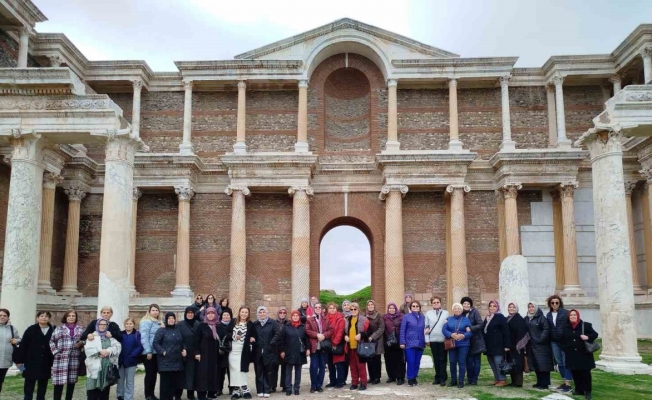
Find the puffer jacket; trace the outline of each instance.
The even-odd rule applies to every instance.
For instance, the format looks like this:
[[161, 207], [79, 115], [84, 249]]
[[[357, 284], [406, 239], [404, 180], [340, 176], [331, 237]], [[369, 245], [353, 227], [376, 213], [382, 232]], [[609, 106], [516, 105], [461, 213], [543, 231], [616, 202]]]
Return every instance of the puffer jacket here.
[[445, 310], [440, 310], [440, 315], [438, 316], [435, 310], [429, 310], [424, 317], [426, 317], [425, 326], [430, 329], [428, 336], [428, 342], [444, 342], [445, 338], [442, 331], [444, 325], [446, 321], [450, 314]]
[[471, 338], [471, 342], [468, 355], [472, 355], [480, 353], [484, 353], [486, 351], [486, 347], [482, 330], [483, 320], [476, 308], [471, 308], [466, 316], [469, 320], [471, 324], [471, 332], [474, 334]]
[[157, 331], [152, 345], [158, 356], [157, 355], [158, 370], [163, 372], [174, 371], [183, 371], [183, 360], [182, 351], [185, 349], [182, 336], [180, 330], [175, 326], [160, 329]]
[[153, 347], [153, 342], [157, 331], [161, 328], [160, 323], [161, 322], [149, 320], [142, 320], [139, 326], [139, 330], [141, 338], [141, 342], [143, 347], [143, 354], [157, 354], [155, 349]]
[[10, 339], [17, 338], [20, 342], [20, 336], [18, 330], [11, 325], [7, 324], [5, 325], [0, 325], [0, 369], [4, 369], [9, 368], [13, 365], [12, 358], [14, 347], [10, 344]]
[[549, 372], [554, 370], [552, 349], [550, 343], [548, 322], [542, 311], [539, 308], [532, 319], [528, 315], [525, 319], [528, 329], [530, 337], [526, 350], [528, 362], [529, 366], [535, 371], [540, 372]]
[[552, 342], [562, 342], [565, 326], [569, 324], [568, 319], [569, 311], [563, 308], [559, 308], [556, 320], [556, 325], [553, 321], [552, 313], [550, 310], [547, 314], [546, 317], [548, 321], [550, 330], [550, 338]]
[[399, 339], [400, 345], [405, 345], [405, 348], [418, 348], [425, 349], [425, 336], [424, 332], [425, 328], [425, 316], [420, 313], [413, 313], [404, 314], [401, 324]]
[[471, 321], [466, 317], [461, 315], [457, 316], [453, 315], [448, 318], [446, 323], [443, 328], [443, 333], [446, 338], [451, 338], [452, 333], [460, 333], [464, 334], [465, 338], [461, 340], [455, 342], [456, 347], [466, 347], [470, 346], [470, 338], [474, 335], [465, 328], [471, 328]]

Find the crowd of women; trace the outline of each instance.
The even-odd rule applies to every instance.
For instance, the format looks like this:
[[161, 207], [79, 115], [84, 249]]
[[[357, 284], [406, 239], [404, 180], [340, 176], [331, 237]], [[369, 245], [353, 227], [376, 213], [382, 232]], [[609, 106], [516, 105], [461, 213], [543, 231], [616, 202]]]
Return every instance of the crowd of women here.
[[[178, 321], [174, 312], [167, 312], [163, 318], [159, 305], [152, 304], [137, 326], [135, 319], [126, 318], [123, 330], [112, 320], [112, 307], [103, 307], [99, 317], [85, 327], [80, 324], [76, 310], [66, 312], [58, 325], [51, 324], [51, 314], [46, 311], [36, 313], [37, 322], [20, 335], [10, 323], [10, 310], [0, 309], [0, 393], [7, 370], [15, 363], [24, 377], [24, 400], [34, 399], [44, 400], [48, 383], [52, 379], [55, 400], [71, 400], [80, 374], [87, 376], [85, 388], [89, 400], [108, 399], [111, 386], [115, 385], [118, 400], [133, 400], [136, 366], [144, 364], [144, 395], [147, 400], [181, 400], [185, 390], [187, 399], [210, 399], [228, 393], [232, 399], [250, 399], [255, 390], [257, 397], [268, 397], [279, 388], [288, 396], [300, 394], [302, 366], [310, 361], [310, 393], [323, 392], [325, 387], [344, 388], [350, 375], [350, 390], [362, 391], [381, 382], [382, 356], [385, 360], [386, 383], [418, 385], [420, 361], [427, 344], [431, 349], [435, 370], [434, 384], [462, 388], [465, 384], [477, 386], [481, 365], [481, 355], [485, 354], [494, 376], [493, 386], [523, 386], [523, 372], [535, 371], [537, 380], [534, 388], [547, 390], [551, 384], [551, 372], [556, 364], [564, 382], [557, 390], [591, 398], [591, 371], [595, 366], [593, 354], [588, 349], [598, 336], [589, 323], [581, 320], [578, 310], [564, 310], [561, 297], [554, 295], [547, 300], [549, 311], [545, 315], [535, 302], [528, 302], [525, 318], [519, 314], [519, 305], [511, 302], [504, 317], [497, 301], [490, 301], [484, 320], [469, 296], [453, 304], [450, 313], [443, 309], [441, 297], [430, 298], [432, 309], [422, 314], [420, 303], [407, 294], [401, 307], [390, 301], [383, 314], [373, 299], [366, 302], [364, 310], [355, 302], [320, 304], [315, 297], [303, 299], [295, 311], [280, 307], [274, 320], [265, 306], [258, 306], [253, 316], [248, 306], [241, 306], [234, 315], [226, 298], [216, 302], [215, 297], [198, 295], [193, 304], [185, 309], [182, 320]], [[255, 389], [247, 384], [251, 363], [255, 377]], [[159, 397], [155, 397], [155, 386], [160, 374]], [[329, 382], [324, 384], [327, 369]]]

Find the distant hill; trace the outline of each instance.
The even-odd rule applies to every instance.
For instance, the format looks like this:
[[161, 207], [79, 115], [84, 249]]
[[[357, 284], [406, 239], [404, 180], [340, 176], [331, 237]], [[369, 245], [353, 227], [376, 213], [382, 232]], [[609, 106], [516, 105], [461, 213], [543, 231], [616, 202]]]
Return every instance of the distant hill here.
[[344, 300], [347, 299], [352, 302], [358, 302], [363, 310], [364, 309], [368, 300], [371, 299], [371, 286], [368, 286], [360, 290], [351, 294], [341, 295], [335, 294], [334, 290], [320, 290], [320, 300], [324, 306], [329, 302], [333, 302], [337, 304], [340, 309], [341, 305]]

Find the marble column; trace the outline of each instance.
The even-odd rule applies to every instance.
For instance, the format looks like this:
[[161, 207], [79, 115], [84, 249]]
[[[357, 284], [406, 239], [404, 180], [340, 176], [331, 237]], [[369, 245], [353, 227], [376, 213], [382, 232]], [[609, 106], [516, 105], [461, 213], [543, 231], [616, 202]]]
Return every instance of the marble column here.
[[545, 85], [547, 97], [548, 124], [549, 132], [549, 142], [548, 147], [555, 147], [557, 143], [557, 122], [555, 98], [555, 90], [554, 86], [550, 85]]
[[177, 245], [176, 272], [176, 283], [175, 288], [171, 293], [173, 297], [183, 297], [192, 298], [193, 293], [190, 287], [189, 277], [190, 259], [189, 249], [190, 213], [190, 201], [194, 194], [194, 188], [189, 186], [175, 186], [175, 192], [178, 198], [178, 222]]
[[183, 137], [182, 142], [179, 146], [180, 154], [185, 155], [190, 155], [194, 154], [194, 150], [192, 144], [191, 133], [192, 135], [192, 103], [193, 81], [189, 80], [184, 80], [183, 82], [185, 94], [184, 97], [184, 108], [183, 131]]
[[130, 295], [130, 280], [129, 273], [131, 260], [132, 230], [133, 175], [135, 152], [143, 145], [140, 139], [114, 133], [107, 135], [101, 239], [98, 302], [98, 312], [104, 305], [111, 305], [114, 311], [113, 320], [122, 326], [122, 322], [128, 315], [128, 310]]
[[400, 150], [400, 143], [398, 140], [398, 127], [397, 104], [397, 79], [390, 79], [387, 81], [388, 93], [388, 126], [387, 141], [385, 150], [389, 152]]
[[445, 248], [446, 256], [446, 280], [447, 284], [446, 286], [447, 290], [446, 295], [446, 302], [449, 308], [455, 301], [453, 301], [452, 286], [450, 283], [452, 282], [451, 263], [452, 265], [451, 248], [451, 200], [450, 196], [444, 196], [445, 214], [445, 236], [446, 250]]
[[501, 189], [503, 192], [505, 200], [505, 227], [506, 249], [506, 256], [516, 255], [520, 255], [520, 248], [519, 229], [517, 209], [517, 200], [516, 200], [518, 192], [523, 186], [519, 184], [509, 184], [502, 187]]
[[133, 80], [132, 83], [134, 92], [133, 95], [132, 116], [132, 120], [131, 122], [133, 135], [139, 138], [140, 122], [141, 100], [141, 93], [143, 84], [143, 80]]
[[51, 272], [52, 250], [54, 210], [56, 185], [61, 183], [63, 179], [60, 175], [50, 172], [44, 174], [43, 179], [42, 209], [41, 218], [41, 233], [40, 256], [38, 286], [38, 293], [52, 295], [57, 293], [52, 289], [50, 278]]
[[310, 198], [313, 194], [312, 188], [308, 186], [301, 187], [291, 187], [288, 191], [289, 195], [293, 197], [293, 216], [291, 266], [292, 275], [292, 304], [300, 304], [302, 298], [309, 298], [310, 274]]
[[385, 242], [385, 303], [394, 302], [398, 305], [402, 300], [405, 294], [404, 275], [403, 252], [402, 202], [402, 199], [408, 191], [408, 186], [404, 185], [386, 185], [382, 187], [379, 198], [386, 201]]
[[622, 81], [620, 76], [616, 74], [614, 74], [609, 78], [609, 82], [611, 82], [613, 86], [613, 91], [614, 95], [621, 91], [622, 89]]
[[562, 213], [561, 194], [558, 188], [550, 192], [552, 199], [553, 227], [555, 259], [555, 290], [558, 292], [563, 290], [565, 281], [564, 252], [563, 216]]
[[628, 232], [630, 255], [630, 262], [632, 273], [632, 281], [634, 294], [645, 294], [641, 287], [638, 275], [638, 261], [634, 227], [632, 200], [632, 195], [637, 185], [637, 181], [625, 181], [624, 186], [626, 206], [628, 226]]
[[576, 233], [574, 215], [574, 191], [577, 187], [577, 183], [573, 182], [569, 182], [560, 184], [561, 205], [562, 211], [564, 267], [564, 288], [562, 292], [563, 296], [583, 296], [584, 294], [579, 283], [579, 276], [577, 260], [577, 250]]
[[83, 295], [78, 291], [78, 264], [79, 242], [80, 216], [80, 208], [81, 202], [86, 195], [86, 191], [78, 186], [70, 186], [64, 191], [68, 196], [68, 211], [65, 256], [64, 263], [63, 282], [62, 289], [57, 294], [68, 296], [79, 296]]
[[246, 142], [245, 138], [246, 130], [246, 89], [247, 85], [245, 80], [240, 80], [237, 84], [238, 89], [237, 112], [237, 135], [236, 142], [234, 145], [234, 153], [241, 154], [246, 154]]
[[515, 143], [512, 139], [511, 132], [510, 109], [509, 100], [509, 82], [510, 76], [502, 76], [499, 78], [501, 89], [501, 97], [502, 119], [503, 134], [502, 141], [500, 148], [501, 151], [510, 151], [515, 150]]
[[499, 250], [499, 257], [501, 263], [507, 256], [506, 246], [505, 227], [505, 203], [504, 194], [499, 189], [496, 193], [497, 206], [498, 216], [498, 228]]
[[597, 363], [600, 368], [617, 373], [649, 373], [649, 366], [642, 363], [637, 348], [637, 342], [634, 297], [632, 287], [631, 265], [627, 225], [628, 221], [625, 197], [621, 140], [623, 136], [621, 131], [600, 131], [593, 129], [584, 134], [578, 141], [581, 145], [587, 146], [590, 152], [592, 169], [598, 293], [601, 322], [602, 352]]
[[445, 190], [451, 196], [450, 215], [450, 244], [451, 258], [450, 291], [453, 301], [457, 301], [468, 294], [468, 287], [466, 257], [465, 234], [464, 199], [464, 195], [470, 191], [470, 187], [465, 185], [449, 185]]
[[459, 138], [458, 108], [457, 91], [457, 79], [451, 79], [448, 81], [449, 93], [449, 125], [450, 133], [449, 150], [454, 151], [458, 151], [463, 149], [462, 144]]
[[652, 195], [650, 195], [650, 180], [652, 180], [652, 171], [644, 169], [645, 170], [640, 171], [646, 178], [650, 178], [645, 183], [641, 200], [642, 202], [643, 225], [644, 229], [645, 250], [646, 270], [646, 284], [648, 295], [652, 293]]
[[230, 257], [230, 276], [229, 291], [231, 304], [234, 310], [245, 304], [246, 296], [246, 223], [245, 198], [250, 195], [250, 190], [246, 187], [227, 186], [226, 194], [232, 197], [232, 211], [231, 234]]
[[139, 297], [139, 292], [136, 290], [135, 281], [136, 248], [137, 246], [136, 240], [137, 238], [137, 209], [138, 201], [142, 195], [142, 191], [138, 188], [134, 187], [133, 191], [132, 204], [132, 221], [131, 228], [132, 242], [131, 249], [130, 268], [129, 272], [130, 282], [130, 297]]
[[571, 145], [571, 141], [566, 137], [565, 114], [563, 91], [563, 83], [564, 77], [560, 75], [555, 75], [551, 80], [555, 87], [556, 112], [557, 126], [557, 140], [556, 147], [560, 149], [570, 149]]
[[30, 30], [28, 27], [21, 27], [18, 32], [19, 32], [19, 45], [17, 63], [17, 68], [27, 68], [29, 42]]
[[42, 143], [38, 134], [22, 134], [20, 130], [14, 130], [14, 135], [8, 139], [13, 148], [10, 179], [2, 283], [0, 307], [11, 310], [12, 325], [20, 332], [24, 332], [28, 325], [33, 324], [36, 310], [36, 300], [39, 270], [43, 176], [44, 168], [42, 164]]
[[295, 144], [295, 152], [309, 152], [308, 135], [308, 95], [307, 97], [308, 84], [308, 80], [300, 80], [298, 85], [299, 91], [298, 114], [298, 128], [297, 141]]
[[652, 47], [646, 47], [641, 50], [640, 54], [642, 58], [643, 62], [644, 70], [644, 84], [651, 83], [652, 79]]

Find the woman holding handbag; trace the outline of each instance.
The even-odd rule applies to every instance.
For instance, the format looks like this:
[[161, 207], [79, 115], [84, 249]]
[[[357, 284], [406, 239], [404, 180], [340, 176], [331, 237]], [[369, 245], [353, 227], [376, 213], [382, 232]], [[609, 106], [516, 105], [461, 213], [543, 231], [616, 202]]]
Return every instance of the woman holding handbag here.
[[405, 384], [405, 376], [406, 370], [403, 351], [399, 344], [401, 323], [403, 319], [403, 315], [399, 310], [397, 306], [394, 302], [390, 302], [387, 307], [387, 313], [383, 316], [384, 326], [385, 354], [384, 352], [386, 372], [388, 376], [387, 383], [396, 382], [398, 386]]
[[324, 345], [331, 346], [332, 329], [327, 318], [322, 311], [322, 305], [318, 302], [313, 305], [313, 316], [309, 318], [306, 327], [306, 333], [309, 339], [310, 344], [311, 360], [310, 365], [311, 393], [318, 392], [323, 392], [323, 383], [325, 375], [325, 370], [328, 352]]
[[509, 354], [509, 358], [514, 364], [514, 368], [510, 374], [511, 380], [510, 386], [523, 387], [523, 377], [525, 362], [525, 350], [530, 338], [527, 326], [524, 319], [519, 313], [518, 305], [511, 301], [508, 305], [508, 315], [507, 320], [510, 333], [510, 341], [511, 345]]
[[575, 386], [575, 390], [571, 393], [574, 395], [584, 395], [587, 400], [592, 399], [592, 379], [591, 370], [596, 368], [593, 352], [595, 350], [594, 343], [598, 336], [597, 332], [592, 328], [592, 324], [581, 320], [579, 310], [571, 309], [568, 315], [568, 323], [564, 327], [562, 339], [563, 348], [566, 358], [566, 366], [571, 372]]
[[346, 318], [344, 331], [345, 335], [344, 339], [347, 344], [345, 350], [349, 355], [349, 363], [352, 380], [350, 390], [357, 390], [364, 391], [367, 387], [367, 373], [365, 363], [365, 359], [360, 357], [357, 352], [359, 344], [367, 340], [367, 331], [369, 328], [369, 322], [365, 316], [360, 314], [360, 305], [356, 302], [351, 302], [350, 307], [351, 315]]
[[78, 370], [82, 344], [80, 340], [85, 328], [78, 323], [78, 317], [77, 312], [73, 310], [68, 310], [64, 315], [59, 326], [54, 331], [50, 340], [50, 349], [54, 357], [54, 362], [52, 368], [52, 378], [54, 389], [53, 400], [61, 400], [63, 392], [64, 386], [66, 386], [66, 400], [72, 400], [74, 391], [78, 378]]
[[121, 350], [121, 344], [114, 338], [107, 335], [109, 332], [109, 319], [99, 318], [96, 323], [96, 328], [94, 333], [88, 335], [84, 349], [86, 356], [86, 360], [87, 378], [86, 382], [87, 396], [89, 400], [109, 400], [110, 386], [117, 383], [117, 373], [119, 357]]
[[[289, 323], [282, 326], [282, 338], [280, 348], [280, 357], [284, 360], [284, 364], [286, 369], [286, 380], [284, 383], [287, 397], [291, 395], [294, 390], [294, 395], [300, 395], [299, 391], [301, 380], [301, 367], [307, 363], [307, 357], [310, 351], [308, 337], [306, 333], [305, 325], [301, 321], [301, 315], [299, 310], [293, 310], [291, 314]], [[292, 382], [294, 370], [294, 385]]]
[[506, 353], [510, 351], [511, 343], [509, 328], [505, 317], [500, 312], [500, 307], [497, 301], [493, 300], [488, 303], [488, 309], [489, 313], [483, 323], [482, 330], [485, 342], [487, 358], [494, 375], [494, 381], [493, 385], [499, 387], [507, 386], [506, 377], [500, 370], [500, 364], [504, 361]]
[[194, 360], [196, 360], [194, 389], [196, 389], [199, 400], [206, 400], [209, 393], [216, 397], [217, 392], [221, 390], [221, 380], [220, 375], [224, 359], [228, 358], [228, 353], [219, 351], [223, 344], [224, 349], [229, 348], [231, 339], [227, 330], [220, 329], [222, 336], [218, 331], [218, 319], [216, 310], [212, 307], [205, 308], [205, 316], [203, 321], [195, 330], [195, 344], [193, 348]]
[[[453, 387], [463, 388], [466, 369], [466, 360], [470, 344], [470, 338], [472, 337], [470, 320], [462, 314], [463, 308], [460, 303], [454, 303], [452, 307], [453, 315], [449, 317], [443, 327], [442, 331], [446, 339], [444, 343], [445, 348], [448, 352], [450, 365], [451, 380], [448, 386]], [[459, 367], [459, 376], [458, 373], [458, 365]]]
[[418, 384], [417, 379], [422, 355], [425, 348], [425, 317], [421, 312], [421, 304], [417, 301], [412, 301], [410, 305], [411, 312], [404, 315], [401, 324], [399, 338], [400, 348], [405, 350], [405, 360], [407, 364], [407, 377], [409, 386], [415, 386]]
[[327, 304], [327, 317], [332, 328], [331, 344], [332, 348], [328, 353], [327, 359], [329, 375], [329, 383], [326, 387], [342, 388], [344, 386], [347, 366], [346, 365], [346, 357], [344, 351], [344, 338], [345, 320], [343, 315], [339, 312], [336, 304], [332, 302]]
[[8, 370], [13, 364], [13, 355], [15, 348], [20, 342], [20, 337], [17, 330], [9, 323], [10, 312], [6, 309], [0, 309], [0, 392], [1, 394], [4, 380]]

